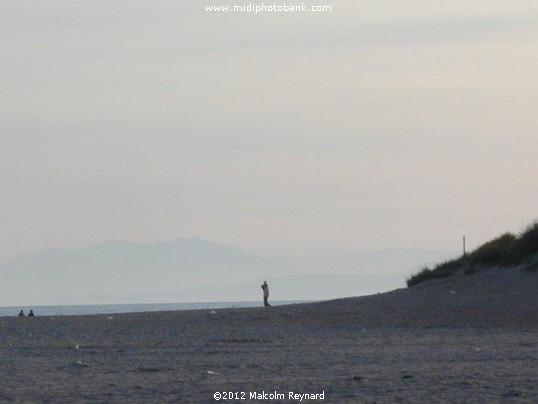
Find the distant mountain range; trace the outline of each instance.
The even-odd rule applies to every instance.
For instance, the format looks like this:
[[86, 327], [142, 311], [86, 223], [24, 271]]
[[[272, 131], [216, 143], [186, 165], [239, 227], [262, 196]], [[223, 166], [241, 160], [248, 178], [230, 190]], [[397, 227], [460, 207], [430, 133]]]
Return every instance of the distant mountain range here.
[[87, 304], [155, 302], [222, 301], [257, 300], [260, 294], [259, 283], [265, 279], [270, 283], [272, 299], [325, 299], [334, 297], [364, 295], [405, 286], [405, 277], [420, 267], [455, 255], [450, 252], [415, 249], [393, 249], [328, 257], [310, 257], [302, 258], [268, 257], [249, 251], [194, 237], [192, 238], [146, 244], [136, 242], [108, 241], [84, 249], [68, 250], [51, 249], [40, 253], [21, 255], [0, 264], [0, 305], [43, 304]]

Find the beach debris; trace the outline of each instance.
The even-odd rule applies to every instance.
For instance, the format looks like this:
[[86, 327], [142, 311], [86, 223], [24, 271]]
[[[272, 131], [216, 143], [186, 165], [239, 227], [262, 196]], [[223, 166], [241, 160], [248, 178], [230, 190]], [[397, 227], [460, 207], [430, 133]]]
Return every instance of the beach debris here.
[[143, 372], [158, 372], [161, 370], [158, 368], [152, 367], [140, 366], [139, 368], [138, 366], [138, 371]]
[[108, 319], [109, 320], [111, 320], [115, 318], [113, 316], [109, 316]]
[[404, 379], [408, 379], [413, 378], [413, 376], [408, 374], [404, 375], [400, 378]]
[[450, 292], [448, 293], [452, 294], [456, 294], [455, 290], [450, 290]]
[[350, 379], [357, 382], [361, 382], [359, 381], [363, 380], [363, 377], [359, 376], [354, 376]]
[[76, 348], [77, 350], [80, 348], [79, 344], [76, 344], [75, 346], [75, 350]]
[[74, 365], [80, 367], [89, 367], [90, 365], [89, 363], [79, 360], [75, 362]]
[[211, 315], [215, 315], [216, 313], [216, 311], [212, 310], [210, 312]]
[[219, 375], [220, 373], [216, 371], [208, 370], [207, 369], [207, 374], [212, 375]]
[[482, 349], [479, 347], [475, 347], [475, 351], [478, 352], [480, 352]]

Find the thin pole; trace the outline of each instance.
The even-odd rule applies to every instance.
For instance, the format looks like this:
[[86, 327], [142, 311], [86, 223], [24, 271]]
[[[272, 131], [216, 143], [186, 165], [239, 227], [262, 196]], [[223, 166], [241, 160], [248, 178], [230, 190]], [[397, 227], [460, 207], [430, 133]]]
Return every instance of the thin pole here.
[[466, 239], [464, 234], [463, 237], [463, 256], [466, 256]]

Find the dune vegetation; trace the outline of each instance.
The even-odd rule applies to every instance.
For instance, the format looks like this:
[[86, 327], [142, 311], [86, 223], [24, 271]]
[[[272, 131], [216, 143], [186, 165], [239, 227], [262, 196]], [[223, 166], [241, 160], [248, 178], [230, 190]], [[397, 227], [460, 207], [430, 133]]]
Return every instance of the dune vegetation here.
[[538, 270], [538, 220], [536, 220], [517, 235], [509, 232], [485, 243], [471, 252], [456, 259], [450, 260], [437, 264], [431, 269], [427, 267], [418, 272], [407, 279], [407, 286], [410, 287], [431, 279], [447, 277], [458, 273], [471, 274], [482, 268], [501, 267], [517, 267], [527, 271], [534, 271]]

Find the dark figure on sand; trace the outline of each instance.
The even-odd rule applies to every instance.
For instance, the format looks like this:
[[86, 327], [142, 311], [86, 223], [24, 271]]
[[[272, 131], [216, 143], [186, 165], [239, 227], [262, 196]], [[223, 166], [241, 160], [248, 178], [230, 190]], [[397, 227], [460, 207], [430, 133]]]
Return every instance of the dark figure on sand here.
[[269, 290], [268, 285], [266, 281], [264, 281], [264, 282], [261, 286], [263, 292], [264, 306], [266, 307], [271, 305], [268, 302], [269, 294]]
[[34, 317], [33, 309], [32, 311], [31, 309], [28, 315], [28, 317]]
[[25, 315], [23, 310], [21, 310], [18, 315], [20, 317], [24, 317]]

